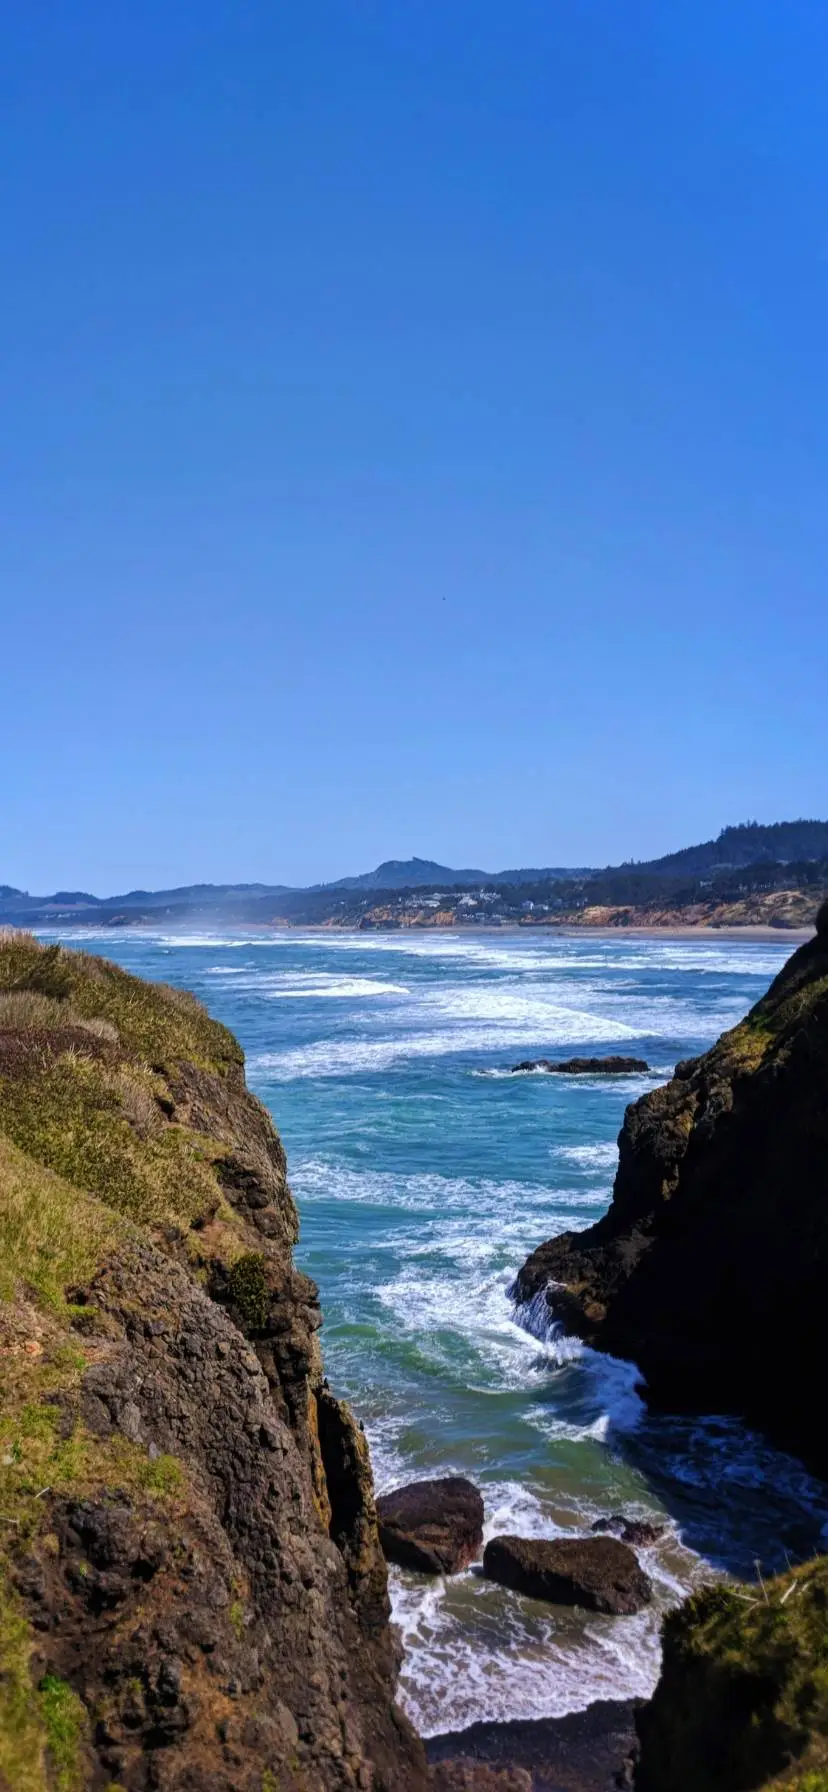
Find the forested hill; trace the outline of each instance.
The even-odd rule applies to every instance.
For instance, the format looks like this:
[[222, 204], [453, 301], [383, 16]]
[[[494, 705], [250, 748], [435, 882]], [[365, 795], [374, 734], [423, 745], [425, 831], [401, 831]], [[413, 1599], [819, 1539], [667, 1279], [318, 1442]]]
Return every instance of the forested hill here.
[[791, 863], [820, 860], [828, 857], [828, 821], [799, 820], [765, 825], [754, 822], [725, 827], [717, 838], [638, 865], [637, 870], [654, 874], [687, 873], [701, 874], [712, 869], [737, 869], [761, 862]]

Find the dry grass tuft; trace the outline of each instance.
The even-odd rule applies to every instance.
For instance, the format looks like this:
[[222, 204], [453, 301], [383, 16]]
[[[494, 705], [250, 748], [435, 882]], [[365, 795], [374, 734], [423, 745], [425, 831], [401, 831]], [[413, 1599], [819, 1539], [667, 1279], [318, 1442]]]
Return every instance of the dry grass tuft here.
[[64, 1027], [68, 1024], [65, 1004], [51, 997], [33, 990], [23, 989], [0, 992], [0, 1030], [41, 1030]]
[[108, 1076], [106, 1080], [118, 1102], [121, 1112], [140, 1139], [144, 1141], [161, 1136], [165, 1126], [165, 1121], [151, 1088], [138, 1071], [122, 1067]]

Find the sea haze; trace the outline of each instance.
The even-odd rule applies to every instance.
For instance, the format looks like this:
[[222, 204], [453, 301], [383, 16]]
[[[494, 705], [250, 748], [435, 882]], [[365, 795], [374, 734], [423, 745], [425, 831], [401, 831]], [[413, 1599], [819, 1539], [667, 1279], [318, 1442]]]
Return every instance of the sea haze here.
[[[758, 1556], [767, 1568], [813, 1549], [825, 1522], [824, 1489], [733, 1421], [648, 1418], [637, 1395], [635, 1369], [548, 1335], [543, 1317], [513, 1310], [508, 1287], [525, 1254], [555, 1231], [592, 1224], [609, 1202], [624, 1104], [668, 1077], [675, 1062], [706, 1047], [757, 999], [789, 954], [788, 942], [521, 934], [155, 933], [84, 930], [59, 937], [104, 952], [134, 972], [191, 988], [242, 1040], [250, 1084], [270, 1107], [284, 1139], [303, 1225], [297, 1259], [321, 1287], [327, 1372], [366, 1424], [380, 1489], [423, 1474], [463, 1472], [480, 1481], [487, 1505], [487, 1530], [571, 1536], [618, 1507], [659, 1516], [666, 1535], [644, 1558], [656, 1585], [656, 1605], [635, 1618], [600, 1618], [543, 1607], [468, 1574], [444, 1582], [392, 1570], [393, 1607], [407, 1642], [400, 1697], [425, 1734], [490, 1718], [557, 1715], [599, 1698], [649, 1694], [658, 1674], [660, 1613], [711, 1572], [751, 1572]], [[619, 1080], [508, 1074], [515, 1058], [619, 1052], [646, 1058], [652, 1074]]]

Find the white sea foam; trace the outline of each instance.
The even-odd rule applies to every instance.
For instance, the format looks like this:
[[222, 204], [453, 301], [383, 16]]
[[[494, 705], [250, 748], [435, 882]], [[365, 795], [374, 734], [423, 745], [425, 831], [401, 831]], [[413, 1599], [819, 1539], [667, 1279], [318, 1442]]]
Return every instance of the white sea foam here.
[[[361, 1034], [351, 1039], [323, 1039], [284, 1051], [253, 1054], [249, 1060], [250, 1070], [283, 1081], [307, 1077], [330, 1077], [381, 1072], [402, 1060], [437, 1058], [451, 1054], [499, 1051], [538, 1043], [537, 1022], [520, 1025], [481, 1025], [406, 1032], [378, 1038]], [[542, 1043], [547, 1046], [557, 1043], [599, 1043], [635, 1036], [632, 1028], [572, 1010], [560, 1009], [554, 1015], [547, 1009]]]
[[409, 994], [405, 986], [364, 978], [340, 978], [315, 976], [301, 982], [297, 979], [291, 983], [268, 991], [268, 999], [312, 999], [343, 998], [356, 999]]
[[264, 970], [255, 966], [211, 966], [205, 974], [212, 977], [232, 977], [234, 997], [242, 993], [268, 999], [301, 999], [350, 998], [356, 1000], [378, 996], [408, 996], [409, 991], [406, 985], [360, 976], [344, 976], [324, 971], [300, 972]]
[[579, 1340], [566, 1334], [562, 1325], [553, 1315], [554, 1293], [551, 1307], [545, 1290], [540, 1290], [531, 1300], [515, 1305], [513, 1312], [514, 1322], [561, 1361], [578, 1360], [590, 1384], [588, 1403], [596, 1406], [596, 1412], [584, 1426], [574, 1428], [551, 1413], [544, 1407], [534, 1407], [527, 1414], [527, 1420], [549, 1437], [592, 1437], [605, 1442], [613, 1431], [635, 1430], [643, 1418], [644, 1406], [638, 1390], [642, 1382], [641, 1374], [636, 1365], [593, 1350]]
[[617, 1164], [618, 1154], [617, 1143], [609, 1142], [584, 1145], [557, 1145], [552, 1147], [553, 1155], [580, 1166], [590, 1173], [602, 1173], [614, 1169]]
[[452, 1177], [429, 1171], [407, 1173], [356, 1168], [320, 1157], [299, 1159], [291, 1165], [291, 1185], [301, 1201], [335, 1200], [392, 1207], [410, 1211], [433, 1210], [438, 1215], [454, 1208], [463, 1215], [463, 1226], [474, 1225], [476, 1217], [498, 1213], [498, 1225], [494, 1230], [486, 1217], [490, 1237], [500, 1236], [499, 1226], [515, 1208], [550, 1210], [592, 1197], [589, 1191], [575, 1187], [561, 1189], [548, 1184], [486, 1177]]

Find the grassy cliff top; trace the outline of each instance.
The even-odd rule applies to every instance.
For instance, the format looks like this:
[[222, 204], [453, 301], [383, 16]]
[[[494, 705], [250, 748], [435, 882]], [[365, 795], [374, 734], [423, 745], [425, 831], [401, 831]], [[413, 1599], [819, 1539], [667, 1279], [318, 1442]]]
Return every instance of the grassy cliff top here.
[[[44, 946], [28, 934], [0, 934], [0, 1131], [33, 1162], [127, 1216], [142, 1223], [196, 1224], [215, 1212], [221, 1201], [220, 1166], [236, 1142], [233, 1134], [254, 1110], [279, 1150], [272, 1126], [242, 1084], [243, 1052], [234, 1037], [187, 992], [140, 980], [105, 960], [56, 946]], [[178, 1084], [184, 1072], [202, 1093], [198, 1113], [177, 1101]]]
[[104, 959], [88, 953], [40, 943], [31, 934], [0, 929], [0, 1031], [21, 1026], [41, 1030], [57, 1027], [85, 1029], [93, 1022], [93, 1032], [119, 1046], [124, 1053], [160, 1069], [183, 1059], [221, 1074], [243, 1065], [244, 1054], [230, 1031], [212, 1019], [193, 995], [166, 985], [146, 982]]

